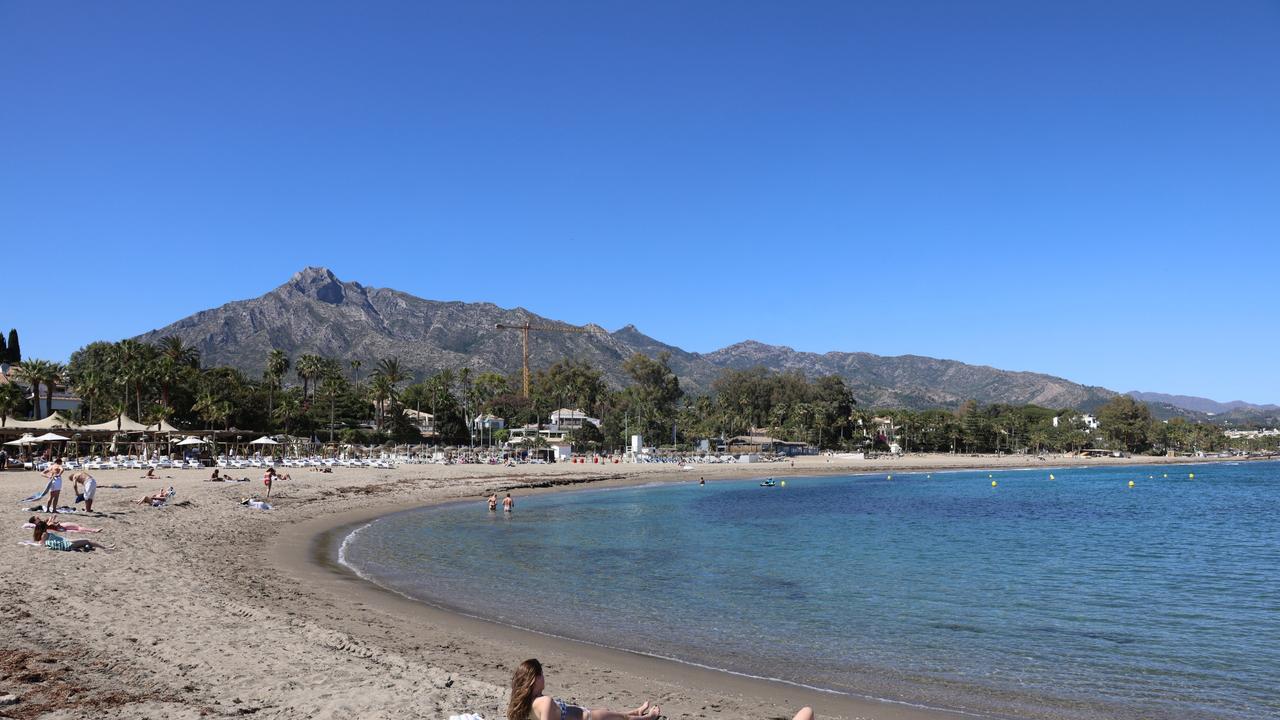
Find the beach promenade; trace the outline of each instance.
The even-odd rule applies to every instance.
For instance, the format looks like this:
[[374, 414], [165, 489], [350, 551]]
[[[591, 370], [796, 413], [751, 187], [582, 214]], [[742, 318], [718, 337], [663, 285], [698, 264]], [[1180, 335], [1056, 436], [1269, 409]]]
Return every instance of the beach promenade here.
[[[97, 535], [68, 534], [115, 545], [113, 553], [61, 553], [19, 544], [30, 537], [19, 501], [44, 483], [36, 472], [0, 472], [0, 494], [9, 531], [0, 554], [0, 695], [15, 694], [17, 703], [0, 706], [0, 718], [440, 718], [465, 711], [502, 719], [511, 671], [523, 658], [538, 657], [549, 670], [549, 693], [597, 705], [633, 706], [648, 698], [662, 705], [668, 717], [789, 718], [799, 705], [814, 705], [821, 717], [897, 719], [952, 717], [950, 713], [811, 691], [520, 631], [423, 605], [368, 584], [332, 562], [336, 545], [350, 527], [386, 513], [424, 504], [472, 498], [479, 512], [488, 493], [512, 491], [516, 495], [609, 484], [883, 471], [897, 473], [966, 468], [1173, 463], [1165, 458], [1102, 459], [945, 456], [910, 456], [872, 461], [807, 456], [790, 463], [698, 466], [688, 472], [674, 465], [407, 466], [390, 470], [340, 469], [330, 474], [300, 470], [274, 487], [270, 512], [243, 507], [239, 499], [265, 493], [259, 473], [246, 483], [207, 483], [208, 471], [162, 471], [160, 480], [142, 480], [138, 470], [99, 471], [98, 517], [75, 515], [75, 521], [105, 529]], [[152, 508], [131, 502], [170, 484], [177, 490], [172, 507]]]

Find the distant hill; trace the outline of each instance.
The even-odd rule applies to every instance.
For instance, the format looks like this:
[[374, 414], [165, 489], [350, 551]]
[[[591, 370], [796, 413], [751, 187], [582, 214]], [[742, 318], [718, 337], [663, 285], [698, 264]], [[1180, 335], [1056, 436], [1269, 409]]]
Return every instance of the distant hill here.
[[1209, 421], [1227, 425], [1252, 426], [1280, 426], [1280, 405], [1270, 404], [1254, 404], [1242, 401], [1219, 402], [1201, 397], [1148, 392], [1132, 391], [1126, 394], [1152, 407], [1154, 415], [1159, 419], [1168, 419], [1172, 417], [1184, 417], [1190, 420]]
[[1005, 370], [919, 356], [884, 357], [866, 353], [830, 352], [819, 355], [747, 340], [708, 354], [692, 353], [647, 336], [631, 324], [611, 333], [596, 325], [574, 326], [535, 314], [523, 308], [506, 309], [492, 304], [431, 301], [398, 291], [341, 281], [328, 269], [308, 267], [269, 293], [198, 313], [136, 338], [151, 343], [173, 334], [198, 348], [206, 365], [230, 365], [256, 377], [262, 374], [269, 351], [276, 347], [295, 359], [306, 352], [362, 362], [367, 373], [381, 357], [396, 356], [417, 379], [446, 368], [518, 374], [522, 363], [519, 333], [495, 328], [496, 323], [518, 325], [526, 322], [581, 332], [534, 332], [530, 334], [531, 365], [536, 371], [562, 359], [579, 359], [601, 369], [609, 383], [619, 388], [628, 381], [622, 363], [636, 352], [652, 356], [665, 351], [686, 392], [706, 392], [723, 369], [762, 366], [779, 371], [797, 371], [811, 377], [833, 374], [846, 378], [861, 405], [916, 408], [957, 406], [967, 400], [1092, 409], [1116, 394], [1103, 388], [1085, 386], [1049, 375]]
[[1201, 397], [1150, 392], [1130, 391], [1129, 396], [1145, 402], [1165, 403], [1177, 407], [1197, 412], [1209, 414], [1227, 414], [1236, 411], [1271, 413], [1280, 412], [1280, 405], [1269, 404], [1265, 405], [1253, 404], [1237, 400], [1224, 403]]

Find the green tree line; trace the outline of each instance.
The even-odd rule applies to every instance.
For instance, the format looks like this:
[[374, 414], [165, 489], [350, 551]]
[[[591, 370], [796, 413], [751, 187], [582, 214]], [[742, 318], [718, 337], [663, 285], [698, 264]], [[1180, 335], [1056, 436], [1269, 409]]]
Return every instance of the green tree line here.
[[[572, 438], [582, 449], [610, 450], [626, 446], [629, 434], [641, 434], [648, 444], [688, 449], [703, 438], [717, 443], [753, 432], [826, 450], [859, 451], [888, 450], [893, 443], [906, 452], [1070, 452], [1092, 447], [1153, 453], [1223, 450], [1229, 444], [1219, 427], [1182, 420], [1154, 421], [1146, 405], [1120, 395], [1097, 411], [1100, 428], [1089, 428], [1076, 410], [968, 402], [955, 409], [875, 409], [860, 406], [844, 380], [836, 375], [810, 379], [798, 373], [755, 368], [723, 371], [707, 394], [687, 395], [664, 353], [655, 358], [637, 354], [623, 364], [629, 381], [621, 390], [610, 387], [598, 367], [566, 359], [533, 374], [528, 398], [517, 393], [518, 379], [495, 373], [446, 369], [416, 380], [396, 357], [383, 358], [367, 369], [362, 362], [304, 354], [292, 359], [279, 349], [267, 352], [261, 377], [250, 377], [234, 367], [203, 367], [198, 351], [172, 335], [152, 344], [130, 340], [92, 343], [75, 352], [67, 365], [31, 358], [16, 368], [17, 376], [51, 394], [54, 385], [66, 384], [83, 399], [81, 421], [101, 422], [127, 414], [150, 425], [164, 419], [181, 427], [289, 433], [323, 440], [415, 442], [421, 440], [413, 419], [416, 413], [431, 413], [441, 444], [489, 444], [503, 439], [503, 434], [478, 431], [468, 419], [485, 413], [503, 418], [509, 428], [546, 422], [556, 408], [579, 409], [602, 422], [575, 431]], [[21, 392], [0, 386], [0, 409], [11, 415], [27, 406]]]

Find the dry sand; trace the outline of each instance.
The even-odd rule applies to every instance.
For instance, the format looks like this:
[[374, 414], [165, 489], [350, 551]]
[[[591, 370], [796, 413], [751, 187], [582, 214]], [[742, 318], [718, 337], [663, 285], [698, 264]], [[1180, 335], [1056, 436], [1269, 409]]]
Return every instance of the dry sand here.
[[[700, 466], [689, 472], [672, 465], [403, 466], [394, 470], [337, 469], [331, 474], [299, 470], [273, 490], [274, 511], [257, 511], [238, 505], [239, 498], [264, 491], [258, 472], [249, 483], [207, 483], [208, 471], [161, 471], [162, 480], [140, 480], [141, 471], [99, 471], [98, 517], [67, 516], [77, 522], [106, 530], [86, 537], [117, 546], [111, 553], [61, 553], [18, 544], [29, 536], [18, 501], [44, 484], [34, 471], [0, 472], [0, 517], [10, 527], [0, 548], [0, 696], [15, 694], [18, 702], [0, 706], [0, 718], [195, 718], [251, 715], [256, 718], [440, 718], [471, 711], [493, 720], [504, 718], [507, 687], [513, 667], [527, 657], [539, 657], [547, 670], [548, 694], [621, 709], [652, 699], [672, 718], [788, 718], [799, 705], [812, 704], [822, 717], [897, 719], [959, 717], [945, 712], [807, 690], [525, 632], [428, 607], [367, 583], [332, 562], [336, 543], [353, 524], [412, 506], [487, 495], [517, 487], [519, 495], [569, 487], [642, 482], [884, 471], [1151, 463], [1165, 459], [1096, 459], [947, 456], [912, 456], [873, 461], [808, 456], [790, 464]], [[130, 502], [169, 484], [177, 488], [177, 506], [151, 509]], [[62, 498], [75, 496], [68, 481]]]

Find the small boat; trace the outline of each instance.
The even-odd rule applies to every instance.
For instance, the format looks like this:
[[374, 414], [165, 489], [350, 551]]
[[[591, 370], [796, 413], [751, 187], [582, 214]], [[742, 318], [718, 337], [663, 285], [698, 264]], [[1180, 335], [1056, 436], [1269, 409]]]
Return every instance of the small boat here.
[[771, 478], [758, 484], [762, 487], [776, 487], [776, 482]]

